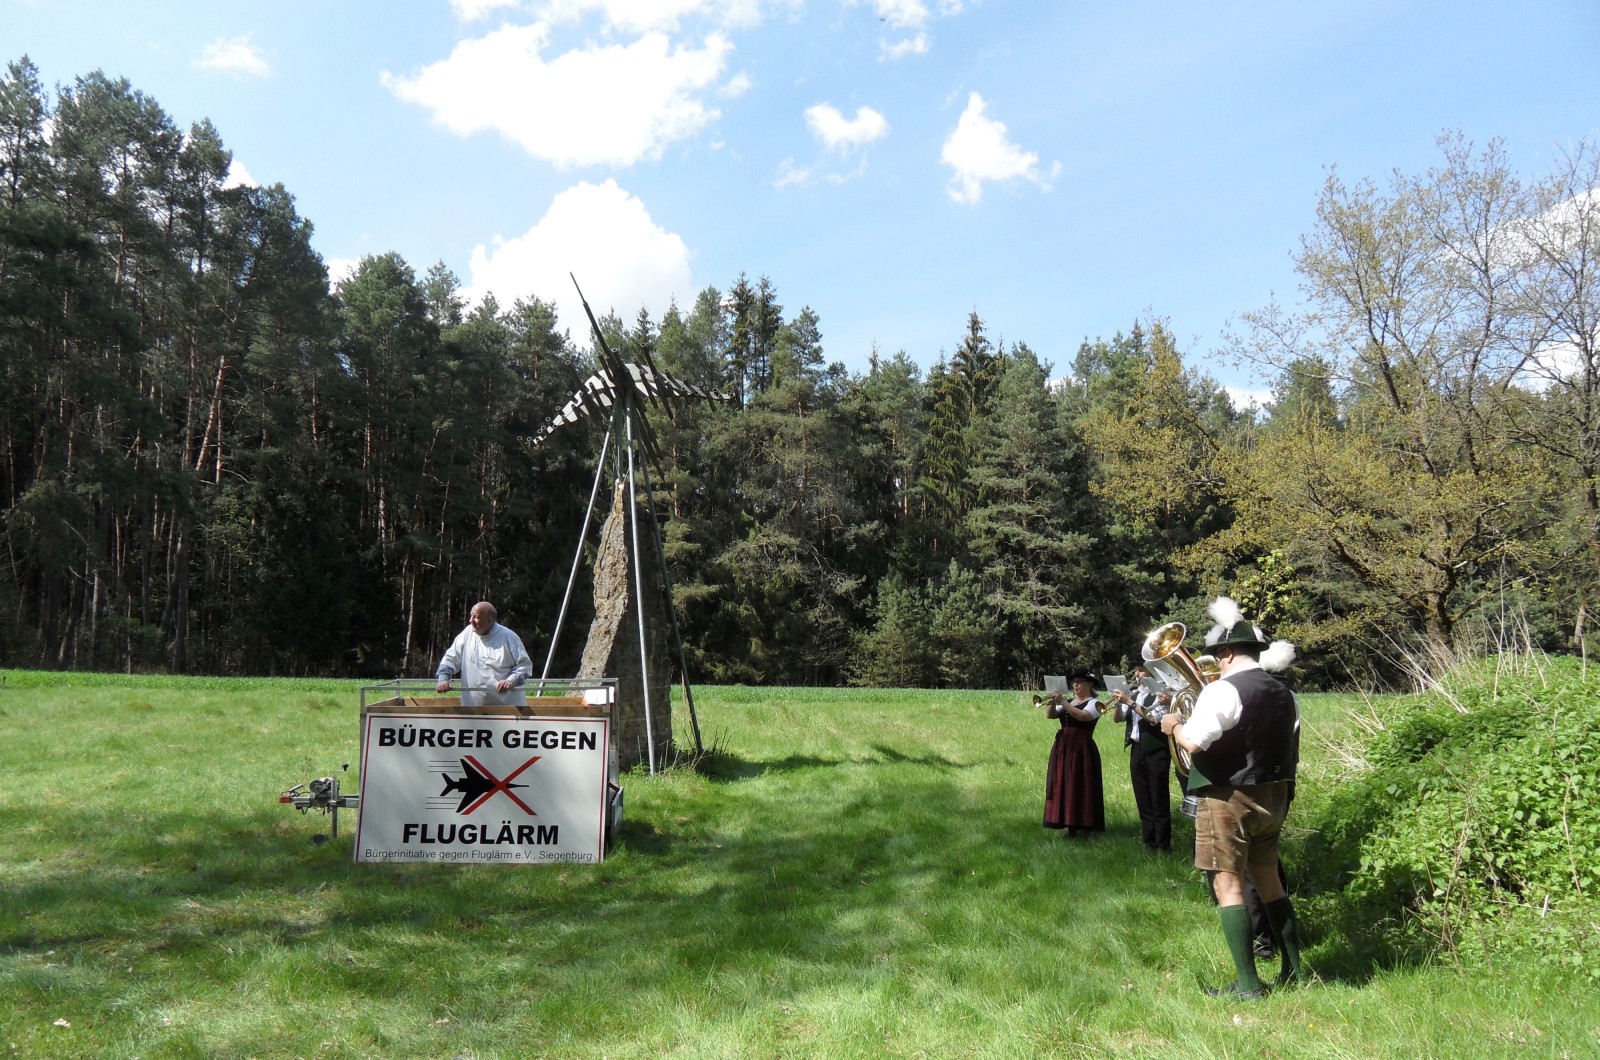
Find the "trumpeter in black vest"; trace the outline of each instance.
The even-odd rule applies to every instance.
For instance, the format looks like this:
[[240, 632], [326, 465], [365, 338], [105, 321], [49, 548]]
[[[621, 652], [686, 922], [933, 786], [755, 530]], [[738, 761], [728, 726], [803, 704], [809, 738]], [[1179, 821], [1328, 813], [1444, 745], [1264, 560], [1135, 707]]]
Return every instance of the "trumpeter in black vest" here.
[[1142, 666], [1133, 671], [1134, 687], [1116, 692], [1116, 720], [1125, 722], [1125, 745], [1129, 752], [1129, 774], [1140, 821], [1142, 842], [1151, 852], [1166, 852], [1171, 850], [1171, 797], [1170, 790], [1171, 756], [1168, 741], [1160, 728], [1160, 721], [1170, 704], [1171, 694], [1152, 691], [1144, 685], [1150, 675]]

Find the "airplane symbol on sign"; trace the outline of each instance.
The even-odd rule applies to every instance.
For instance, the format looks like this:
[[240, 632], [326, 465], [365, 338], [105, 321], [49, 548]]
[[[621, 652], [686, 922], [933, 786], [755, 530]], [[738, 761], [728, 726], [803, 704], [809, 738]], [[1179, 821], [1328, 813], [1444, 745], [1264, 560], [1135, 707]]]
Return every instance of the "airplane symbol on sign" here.
[[534, 756], [502, 779], [497, 778], [471, 755], [460, 758], [463, 775], [458, 779], [452, 778], [448, 773], [444, 773], [445, 784], [441, 797], [456, 791], [462, 792], [462, 796], [456, 812], [463, 815], [472, 813], [497, 792], [504, 793], [531, 816], [536, 816], [535, 812], [510, 789], [528, 786], [510, 782], [543, 756]]

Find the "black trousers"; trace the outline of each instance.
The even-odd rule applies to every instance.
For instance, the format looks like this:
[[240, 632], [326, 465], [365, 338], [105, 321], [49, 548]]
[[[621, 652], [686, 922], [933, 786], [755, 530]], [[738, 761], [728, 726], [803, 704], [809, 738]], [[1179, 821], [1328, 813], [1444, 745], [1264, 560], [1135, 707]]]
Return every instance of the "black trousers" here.
[[1171, 851], [1171, 807], [1170, 784], [1171, 760], [1170, 751], [1165, 741], [1158, 744], [1139, 741], [1130, 745], [1130, 777], [1141, 826], [1141, 834], [1144, 845], [1151, 850]]

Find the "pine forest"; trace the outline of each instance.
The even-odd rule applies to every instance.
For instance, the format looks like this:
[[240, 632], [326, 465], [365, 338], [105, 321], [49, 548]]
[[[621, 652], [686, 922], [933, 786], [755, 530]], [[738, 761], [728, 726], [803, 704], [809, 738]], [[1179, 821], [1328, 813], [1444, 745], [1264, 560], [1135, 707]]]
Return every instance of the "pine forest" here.
[[[1182, 351], [1169, 321], [1143, 318], [1111, 338], [993, 337], [1006, 325], [952, 306], [948, 349], [936, 357], [872, 350], [861, 373], [828, 359], [825, 318], [769, 277], [739, 275], [661, 313], [600, 319], [611, 347], [734, 400], [684, 404], [656, 422], [663, 464], [652, 475], [693, 680], [720, 683], [1025, 689], [1070, 665], [1125, 666], [1150, 628], [1175, 618], [1204, 630], [1206, 601], [1227, 592], [1266, 627], [1300, 645], [1307, 687], [1403, 686], [1409, 657], [1507, 638], [1555, 653], [1587, 652], [1600, 565], [1600, 149], [1580, 142], [1542, 177], [1519, 176], [1503, 147], [1443, 135], [1431, 171], [1305, 189], [1315, 221], [1294, 252], [1304, 303], [1240, 310], [1229, 351]], [[49, 92], [26, 58], [8, 63], [0, 95], [0, 666], [252, 675], [425, 676], [476, 600], [491, 598], [537, 659], [548, 643], [574, 555], [604, 424], [585, 422], [526, 444], [594, 369], [589, 334], [558, 327], [549, 292], [469, 305], [451, 271], [373, 255], [333, 285], [289, 188], [228, 185], [229, 151], [209, 121], [184, 129], [135, 86], [94, 72]], [[1208, 370], [1220, 356], [1245, 365], [1274, 398], [1264, 409], [1236, 407]], [[556, 673], [573, 669], [582, 637], [565, 637]]]

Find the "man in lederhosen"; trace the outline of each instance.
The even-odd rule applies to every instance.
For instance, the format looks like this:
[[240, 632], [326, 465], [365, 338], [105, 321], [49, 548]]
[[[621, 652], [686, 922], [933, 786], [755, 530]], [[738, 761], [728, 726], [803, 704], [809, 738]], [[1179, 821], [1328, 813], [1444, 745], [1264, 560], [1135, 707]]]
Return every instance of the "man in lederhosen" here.
[[1277, 986], [1303, 980], [1298, 930], [1292, 903], [1277, 874], [1278, 844], [1297, 764], [1298, 709], [1293, 692], [1264, 668], [1285, 669], [1294, 658], [1294, 646], [1283, 640], [1270, 646], [1260, 628], [1244, 620], [1237, 603], [1223, 596], [1208, 611], [1218, 624], [1207, 637], [1206, 649], [1220, 664], [1220, 677], [1201, 690], [1187, 723], [1174, 711], [1160, 725], [1191, 757], [1189, 792], [1198, 796], [1195, 867], [1213, 873], [1223, 934], [1238, 973], [1235, 982], [1206, 992], [1224, 998], [1255, 999], [1266, 993], [1256, 969], [1249, 915], [1243, 899], [1246, 875], [1259, 892], [1283, 963]]

